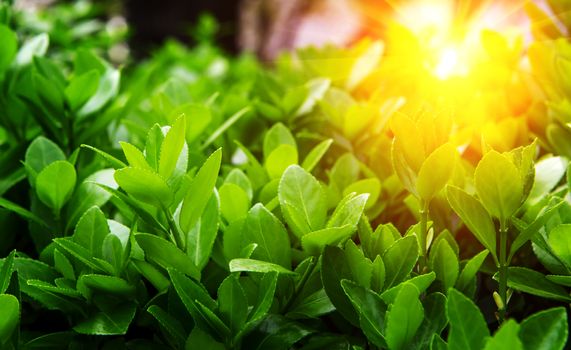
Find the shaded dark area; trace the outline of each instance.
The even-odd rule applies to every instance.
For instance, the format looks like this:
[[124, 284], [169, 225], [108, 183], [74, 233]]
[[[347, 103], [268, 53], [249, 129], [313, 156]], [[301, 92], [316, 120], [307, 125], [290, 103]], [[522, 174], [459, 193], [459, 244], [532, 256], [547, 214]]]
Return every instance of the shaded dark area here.
[[135, 57], [141, 57], [148, 56], [152, 49], [157, 47], [168, 38], [175, 38], [183, 42], [192, 44], [193, 38], [191, 31], [202, 14], [208, 13], [215, 17], [219, 24], [217, 43], [226, 50], [233, 53], [237, 52], [236, 34], [238, 30], [238, 15], [239, 1], [216, 1], [200, 0], [196, 1], [172, 0], [149, 0], [143, 1], [125, 0], [125, 7], [124, 11], [132, 31], [130, 42]]

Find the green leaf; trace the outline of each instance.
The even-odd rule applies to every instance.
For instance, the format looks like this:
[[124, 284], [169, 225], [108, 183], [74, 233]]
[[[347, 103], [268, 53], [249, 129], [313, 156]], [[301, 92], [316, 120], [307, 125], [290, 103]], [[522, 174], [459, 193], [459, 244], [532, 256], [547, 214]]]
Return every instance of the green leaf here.
[[202, 214], [202, 216], [197, 223], [190, 231], [187, 238], [187, 254], [198, 268], [201, 271], [209, 261], [215, 240], [217, 236], [219, 221], [219, 199], [214, 193], [209, 200]]
[[[542, 273], [523, 267], [508, 267], [508, 286], [519, 291], [546, 298], [566, 302], [571, 302], [571, 298], [564, 288], [548, 280]], [[496, 273], [494, 279], [498, 278]]]
[[87, 266], [97, 271], [109, 273], [113, 273], [113, 269], [111, 265], [101, 260], [94, 260], [89, 250], [71, 240], [71, 238], [55, 238], [54, 242], [65, 251]]
[[81, 108], [78, 112], [79, 119], [82, 119], [98, 111], [111, 101], [112, 98], [117, 95], [120, 83], [120, 71], [111, 68], [107, 68], [102, 74], [97, 90], [85, 104]]
[[269, 272], [264, 274], [258, 286], [258, 295], [255, 304], [249, 313], [248, 318], [248, 322], [255, 322], [261, 319], [269, 310], [271, 306], [274, 299], [274, 295], [278, 279], [278, 273], [273, 272]]
[[335, 308], [329, 299], [324, 289], [319, 289], [319, 290], [311, 294], [304, 298], [300, 301], [295, 303], [295, 304], [287, 314], [288, 317], [293, 318], [316, 318], [334, 311]]
[[164, 140], [164, 136], [160, 125], [155, 123], [150, 129], [147, 135], [145, 146], [145, 151], [144, 153], [147, 161], [151, 168], [157, 172], [159, 167], [161, 147]]
[[453, 289], [448, 290], [447, 310], [447, 314], [450, 324], [450, 328], [448, 338], [448, 350], [479, 350], [483, 349], [490, 334], [485, 321], [478, 307], [469, 299], [461, 293]]
[[70, 81], [64, 92], [66, 99], [72, 111], [76, 111], [86, 103], [92, 95], [96, 92], [99, 85], [100, 75], [97, 70], [94, 69], [80, 75], [75, 75]]
[[221, 148], [212, 153], [204, 163], [192, 181], [182, 205], [179, 222], [183, 232], [187, 232], [194, 226], [201, 216], [207, 203], [211, 196], [216, 183], [220, 167], [222, 154]]
[[321, 278], [323, 286], [330, 300], [340, 314], [355, 326], [359, 326], [359, 318], [350, 300], [345, 293], [340, 283], [344, 279], [352, 280], [352, 274], [344, 253], [340, 248], [332, 246], [325, 246], [321, 260]]
[[219, 189], [221, 212], [225, 219], [229, 222], [238, 220], [246, 216], [250, 207], [250, 200], [246, 191], [239, 186], [233, 183], [224, 183]]
[[292, 147], [297, 155], [297, 147], [295, 139], [287, 127], [286, 127], [281, 123], [277, 123], [269, 129], [264, 137], [263, 148], [263, 152], [264, 158], [266, 161], [272, 152], [282, 145], [288, 145]]
[[558, 307], [541, 311], [530, 316], [522, 322], [519, 332], [519, 336], [526, 350], [563, 350], [568, 338], [568, 330], [567, 313], [564, 307]]
[[375, 292], [380, 293], [384, 288], [384, 286], [386, 275], [384, 263], [381, 256], [377, 255], [372, 265], [371, 283], [371, 287]]
[[238, 280], [236, 275], [230, 275], [221, 283], [218, 289], [218, 297], [219, 311], [222, 318], [229, 327], [232, 334], [237, 334], [246, 321], [248, 309], [248, 301], [243, 289]]
[[45, 334], [32, 339], [24, 344], [22, 348], [29, 349], [57, 349], [64, 348], [71, 343], [72, 340], [75, 335], [75, 333], [71, 331], [64, 332], [58, 332]]
[[555, 214], [557, 214], [559, 209], [565, 202], [564, 200], [556, 199], [557, 200], [552, 200], [544, 207], [533, 221], [523, 229], [521, 229], [515, 240], [511, 243], [509, 254], [508, 261], [510, 261], [518, 250], [528, 241], [532, 239], [537, 233], [551, 218]]
[[207, 333], [200, 329], [195, 326], [191, 332], [186, 342], [185, 349], [190, 350], [197, 349], [220, 350], [224, 350], [227, 348], [223, 344], [217, 341], [213, 338]]
[[183, 115], [177, 119], [167, 133], [161, 145], [158, 171], [159, 175], [165, 179], [169, 179], [175, 170], [178, 159], [185, 143], [186, 125], [186, 117]]
[[120, 160], [116, 158], [108, 153], [96, 148], [89, 145], [82, 144], [80, 147], [85, 148], [97, 153], [98, 154], [110, 163], [114, 169], [121, 169], [127, 167], [127, 165]]
[[276, 272], [282, 274], [296, 275], [296, 273], [283, 267], [279, 265], [263, 261], [251, 259], [232, 259], [229, 264], [230, 272], [254, 272], [263, 273]]
[[311, 172], [318, 164], [321, 159], [325, 154], [333, 142], [333, 139], [326, 139], [314, 147], [308, 154], [305, 158], [302, 163], [302, 168], [309, 172]]
[[538, 161], [535, 165], [535, 180], [527, 201], [531, 205], [535, 204], [550, 192], [560, 181], [564, 177], [567, 166], [567, 161], [562, 157], [549, 157]]
[[382, 257], [384, 262], [386, 275], [385, 282], [386, 289], [394, 286], [404, 280], [410, 273], [414, 267], [419, 257], [417, 240], [415, 236], [408, 236], [397, 240], [394, 244], [389, 247]]
[[59, 272], [66, 278], [70, 280], [75, 280], [76, 276], [75, 277], [75, 272], [73, 266], [66, 256], [57, 249], [54, 249], [54, 265], [55, 269]]
[[230, 260], [233, 258], [248, 258], [248, 256], [241, 255], [241, 251], [245, 249], [249, 250], [248, 246], [253, 246], [253, 248], [250, 252], [251, 254], [257, 246], [255, 243], [249, 245], [243, 246], [242, 241], [243, 230], [245, 219], [242, 219], [237, 221], [231, 222], [227, 227], [222, 237], [222, 241], [224, 256], [228, 262]]
[[301, 238], [302, 248], [307, 252], [311, 254], [318, 255], [325, 246], [330, 245], [335, 245], [349, 237], [355, 232], [356, 228], [350, 225], [343, 225], [345, 226], [337, 227], [327, 228], [311, 232], [306, 234]]
[[520, 325], [516, 324], [518, 323], [511, 318], [501, 325], [500, 329], [496, 332], [492, 338], [488, 339], [484, 350], [502, 350], [507, 348], [517, 350], [522, 350], [523, 348], [522, 342], [518, 336], [518, 333], [520, 329]]
[[308, 90], [305, 86], [301, 85], [302, 86], [294, 86], [286, 89], [285, 94], [280, 101], [280, 106], [284, 114], [289, 115], [293, 114], [298, 107], [302, 104], [308, 94]]
[[364, 288], [349, 280], [343, 279], [341, 282], [342, 287], [355, 309], [359, 314], [359, 323], [361, 328], [369, 341], [379, 347], [386, 347], [385, 332], [385, 318], [387, 307], [382, 301], [377, 294], [366, 288]]
[[78, 284], [82, 284], [87, 287], [96, 291], [106, 294], [122, 296], [131, 296], [135, 294], [136, 288], [125, 280], [119, 277], [102, 275], [96, 274], [84, 274], [78, 279]]
[[546, 275], [546, 277], [548, 280], [560, 285], [568, 287], [571, 287], [571, 276], [565, 275]]
[[31, 185], [35, 185], [37, 174], [42, 171], [45, 167], [54, 162], [60, 160], [66, 160], [66, 157], [60, 147], [52, 141], [42, 136], [38, 136], [28, 147], [25, 156], [25, 163]]
[[2, 310], [2, 317], [0, 317], [0, 345], [5, 344], [10, 340], [12, 334], [16, 328], [19, 322], [20, 316], [19, 302], [17, 298], [12, 295], [8, 294], [0, 294], [0, 310]]
[[261, 339], [256, 344], [255, 350], [263, 350], [267, 349], [278, 350], [284, 350], [291, 349], [297, 342], [315, 331], [304, 325], [281, 316], [275, 315], [270, 315], [264, 323], [263, 331], [260, 335]]
[[161, 176], [151, 171], [139, 168], [127, 167], [116, 171], [114, 177], [119, 186], [136, 199], [160, 208], [167, 208], [172, 202], [174, 198], [174, 194], [165, 181]]
[[134, 168], [139, 168], [154, 172], [152, 167], [150, 166], [142, 152], [138, 148], [131, 144], [126, 142], [120, 142], [123, 152], [130, 166]]
[[[353, 277], [356, 282], [363, 287], [368, 288], [371, 286], [371, 282], [373, 270], [373, 263], [369, 259], [365, 257], [363, 253], [352, 240], [348, 240], [345, 246], [345, 255]], [[378, 261], [382, 261], [380, 258]]]
[[[417, 175], [412, 167], [415, 163], [422, 162], [422, 159], [418, 159], [414, 160], [406, 158], [406, 151], [404, 144], [399, 138], [395, 138], [392, 143], [391, 152], [392, 163], [394, 170], [405, 189], [412, 194], [417, 197], [419, 196], [416, 189], [416, 183]], [[418, 152], [410, 153], [415, 154], [421, 154]]]
[[318, 77], [320, 78], [314, 78], [306, 82], [304, 86], [308, 92], [305, 99], [294, 114], [294, 116], [301, 116], [308, 113], [312, 111], [317, 102], [322, 99], [324, 95], [329, 88], [331, 84], [331, 80], [329, 79]]
[[77, 177], [75, 169], [68, 161], [55, 161], [43, 169], [38, 175], [36, 181], [36, 191], [40, 200], [49, 207], [53, 209], [58, 214], [63, 206], [70, 198], [73, 192], [76, 182]]
[[177, 248], [175, 245], [168, 241], [155, 235], [143, 233], [139, 233], [135, 235], [136, 241], [145, 253], [145, 258], [156, 263], [160, 266], [166, 269], [170, 268], [174, 268], [197, 280], [200, 280], [200, 272], [190, 257]]
[[384, 291], [381, 295], [382, 300], [386, 303], [389, 304], [393, 303], [400, 290], [405, 283], [410, 283], [416, 286], [420, 293], [422, 293], [435, 281], [436, 275], [432, 270], [431, 272], [413, 277], [391, 288]]
[[129, 208], [133, 211], [145, 222], [151, 226], [166, 234], [169, 233], [165, 227], [152, 215], [148, 211], [141, 207], [137, 201], [123, 193], [115, 189], [105, 185], [99, 184], [97, 185], [111, 194], [116, 198], [125, 204]]
[[99, 186], [99, 184], [107, 186], [114, 189], [119, 188], [113, 177], [114, 171], [113, 169], [103, 169], [92, 174], [83, 180], [74, 193], [68, 204], [68, 216], [67, 214], [68, 221], [66, 225], [66, 232], [70, 228], [75, 226], [80, 218], [87, 210], [93, 206], [103, 206], [111, 198], [112, 194]]
[[355, 196], [352, 194], [347, 195], [339, 204], [331, 216], [331, 217], [327, 223], [327, 228], [338, 227], [349, 225], [356, 228], [358, 223], [365, 208], [365, 206], [370, 195], [366, 193]]
[[136, 310], [136, 304], [129, 302], [126, 302], [115, 305], [107, 305], [99, 312], [73, 327], [75, 331], [82, 334], [97, 335], [122, 335], [126, 333], [130, 324], [134, 317]]
[[0, 24], [0, 42], [2, 42], [2, 46], [0, 50], [0, 75], [8, 69], [15, 57], [17, 52], [18, 44], [17, 35], [8, 27], [3, 24]]
[[75, 229], [74, 235], [72, 237], [73, 241], [85, 248], [93, 257], [102, 257], [102, 248], [104, 239], [110, 232], [106, 217], [100, 209], [94, 206], [84, 213], [84, 214], [80, 219]]
[[289, 145], [282, 144], [272, 151], [269, 156], [265, 160], [264, 165], [269, 177], [272, 179], [280, 178], [286, 169], [290, 166], [298, 163], [298, 156], [297, 149]]
[[251, 181], [248, 177], [240, 168], [235, 168], [230, 171], [225, 180], [225, 184], [234, 184], [240, 187], [247, 195], [247, 197], [250, 201], [253, 197], [253, 190]]
[[533, 186], [535, 178], [535, 173], [534, 160], [537, 149], [537, 138], [530, 145], [517, 147], [506, 154], [516, 167], [520, 175], [521, 182], [523, 186], [523, 196], [522, 201], [525, 201], [528, 197]]
[[346, 153], [338, 158], [331, 170], [329, 174], [330, 184], [333, 190], [339, 194], [339, 197], [344, 189], [350, 185], [358, 180], [360, 172], [360, 162], [355, 157], [352, 153]]
[[411, 342], [416, 332], [422, 323], [424, 316], [424, 310], [419, 298], [419, 291], [413, 284], [405, 283], [397, 295], [393, 303], [388, 308], [386, 320], [386, 339], [389, 349], [393, 350], [406, 349], [408, 344]]
[[375, 205], [379, 197], [381, 190], [381, 184], [378, 178], [374, 177], [371, 178], [360, 180], [353, 183], [346, 187], [343, 191], [343, 195], [346, 196], [351, 193], [354, 192], [358, 194], [368, 194], [367, 202], [365, 208], [368, 209]]
[[561, 224], [552, 229], [549, 233], [548, 241], [551, 248], [554, 253], [564, 262], [571, 268], [571, 224]]
[[82, 296], [77, 290], [73, 289], [73, 283], [66, 283], [61, 281], [59, 282], [61, 286], [54, 285], [44, 281], [30, 279], [26, 281], [27, 285], [38, 289], [49, 294], [58, 295], [63, 298], [68, 297], [78, 299]]
[[448, 349], [448, 345], [438, 334], [434, 334], [432, 338], [432, 342], [430, 344], [430, 350], [446, 350]]
[[3, 262], [0, 266], [0, 294], [4, 293], [8, 290], [14, 269], [15, 271], [14, 261], [16, 250], [12, 250], [10, 254], [5, 258]]
[[92, 51], [85, 49], [78, 49], [76, 53], [75, 52], [75, 57], [73, 62], [75, 74], [82, 74], [91, 70], [95, 69], [102, 74], [105, 70], [105, 62], [94, 53]]
[[325, 221], [327, 208], [326, 206], [325, 193], [320, 183], [310, 174], [302, 168], [296, 165], [291, 165], [284, 173], [280, 181], [278, 191], [278, 196], [282, 212], [288, 224], [294, 233], [299, 237], [310, 232], [323, 228]]
[[438, 242], [438, 244], [431, 250], [430, 257], [430, 262], [431, 268], [436, 274], [436, 279], [442, 282], [444, 291], [447, 291], [449, 288], [454, 286], [457, 280], [459, 273], [459, 263], [458, 258], [453, 250], [447, 240], [443, 239]]
[[34, 56], [43, 56], [46, 52], [48, 48], [49, 44], [49, 38], [46, 33], [42, 33], [30, 38], [22, 45], [17, 54], [15, 63], [19, 66], [27, 65], [31, 63]]
[[428, 295], [423, 298], [424, 319], [420, 326], [412, 343], [411, 349], [424, 349], [429, 348], [433, 335], [437, 335], [441, 333], [449, 322], [446, 315], [446, 304], [447, 300], [443, 293], [434, 292]]
[[37, 56], [33, 58], [33, 63], [34, 67], [39, 73], [45, 77], [50, 77], [58, 91], [62, 91], [65, 87], [67, 82], [62, 67], [52, 58], [51, 58]]
[[189, 302], [199, 301], [200, 303], [213, 310], [217, 308], [217, 304], [210, 296], [205, 288], [198, 282], [192, 280], [176, 270], [172, 268], [168, 269], [169, 275], [177, 293], [185, 305], [190, 310], [188, 303]]
[[[37, 279], [47, 281], [52, 281], [59, 277], [58, 273], [53, 268], [46, 264], [40, 261], [27, 258], [16, 257], [14, 262], [15, 264], [15, 270], [17, 271], [19, 280], [24, 281], [30, 279]], [[23, 285], [20, 287], [24, 287]]]
[[[390, 123], [390, 127], [395, 136], [393, 144], [393, 164], [402, 163], [404, 166], [409, 168], [412, 174], [418, 174], [423, 163], [427, 156], [423, 133], [419, 128], [419, 124], [405, 113], [395, 113], [391, 118]], [[396, 169], [398, 174], [398, 167], [395, 166], [395, 171]], [[397, 163], [397, 158], [400, 158]], [[414, 189], [414, 181], [413, 186]]]
[[[125, 258], [129, 256], [128, 252], [124, 253], [123, 245], [120, 236], [115, 234], [110, 234], [105, 237], [103, 242], [102, 253], [102, 258], [114, 267], [114, 274], [119, 275], [124, 267], [124, 262]], [[128, 235], [124, 241], [126, 243], [131, 242]], [[129, 235], [129, 232], [126, 233]]]
[[186, 341], [186, 332], [180, 322], [170, 314], [157, 305], [151, 305], [147, 310], [159, 323], [173, 339], [177, 344], [184, 344]]
[[358, 233], [361, 244], [361, 247], [369, 259], [376, 259], [376, 257], [383, 254], [395, 241], [401, 237], [400, 232], [391, 224], [381, 224], [373, 231], [365, 216], [362, 216], [360, 221]]
[[243, 245], [247, 245], [253, 243], [258, 244], [252, 255], [252, 259], [265, 261], [280, 265], [287, 269], [291, 268], [291, 257], [290, 242], [288, 234], [282, 223], [269, 211], [265, 208], [262, 204], [258, 203], [250, 210], [246, 219], [243, 231]]
[[132, 260], [133, 264], [139, 273], [144, 277], [159, 291], [164, 291], [170, 286], [170, 282], [158, 268], [151, 264], [145, 261], [136, 260]]
[[494, 224], [489, 214], [478, 200], [461, 189], [454, 186], [448, 185], [446, 192], [448, 201], [453, 209], [458, 215], [469, 229], [483, 246], [490, 251], [497, 261], [496, 248], [496, 234]]
[[488, 250], [484, 250], [479, 253], [473, 257], [467, 262], [462, 270], [458, 279], [455, 286], [458, 290], [463, 291], [468, 287], [470, 282], [475, 278], [477, 273], [484, 262], [484, 261], [488, 254]]
[[203, 150], [207, 148], [210, 145], [230, 127], [244, 116], [248, 114], [252, 109], [250, 106], [246, 106], [235, 113], [231, 116], [226, 119], [225, 122], [220, 125], [207, 139], [202, 145], [201, 148]]
[[205, 288], [201, 284], [190, 279], [174, 269], [169, 269], [169, 274], [173, 285], [179, 297], [191, 315], [196, 325], [206, 331], [217, 332], [218, 328], [222, 330], [226, 327], [222, 323], [212, 311], [216, 309], [218, 305], [210, 296]]
[[196, 139], [200, 137], [211, 122], [212, 120], [212, 114], [211, 110], [208, 106], [194, 103], [189, 103], [181, 106], [181, 110], [187, 117], [186, 138], [189, 144], [193, 143]]
[[503, 221], [507, 220], [520, 206], [523, 196], [523, 184], [518, 170], [514, 164], [505, 156], [497, 152], [492, 150], [485, 155], [479, 163], [474, 174], [474, 178], [476, 191], [483, 205], [491, 215]]
[[449, 143], [446, 143], [434, 150], [423, 162], [416, 181], [416, 186], [419, 197], [428, 202], [438, 194], [444, 187], [452, 175], [454, 168], [457, 152], [453, 145]]

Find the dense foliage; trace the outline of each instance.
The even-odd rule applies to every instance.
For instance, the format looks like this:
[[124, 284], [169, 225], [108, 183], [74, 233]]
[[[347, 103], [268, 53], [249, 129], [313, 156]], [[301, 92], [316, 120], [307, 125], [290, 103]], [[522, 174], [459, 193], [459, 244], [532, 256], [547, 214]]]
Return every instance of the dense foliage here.
[[531, 3], [528, 8], [536, 41], [528, 47], [491, 30], [480, 33], [481, 53], [468, 74], [445, 79], [435, 76], [422, 39], [395, 23], [384, 43], [364, 40], [349, 48], [309, 48], [281, 56], [270, 69], [251, 56], [229, 57], [212, 45], [216, 26], [207, 16], [193, 33], [200, 44], [191, 49], [170, 41], [145, 61], [118, 67], [104, 59], [125, 34], [106, 28], [87, 2], [50, 8], [59, 15], [17, 13], [6, 0], [0, 2], [0, 223], [0, 348], [267, 349], [563, 349], [568, 339], [567, 305], [571, 300], [571, 170], [571, 44], [561, 29], [571, 33], [570, 8], [562, 1], [551, 1], [558, 18], [552, 20]]

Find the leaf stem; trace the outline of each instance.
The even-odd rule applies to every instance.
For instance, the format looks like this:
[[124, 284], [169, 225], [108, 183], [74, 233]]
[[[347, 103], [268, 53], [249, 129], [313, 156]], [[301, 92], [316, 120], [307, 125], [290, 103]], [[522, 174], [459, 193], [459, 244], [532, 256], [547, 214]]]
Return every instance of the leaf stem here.
[[422, 255], [419, 262], [419, 271], [421, 274], [427, 266], [427, 233], [428, 219], [429, 209], [428, 202], [422, 199], [420, 201], [420, 209], [419, 213], [420, 217], [420, 232], [418, 236], [419, 242], [421, 249]]
[[167, 208], [163, 208], [164, 213], [167, 218], [168, 223], [176, 244], [181, 251], [186, 251], [186, 247], [185, 242], [183, 238], [183, 235], [173, 218], [172, 214], [170, 212]]
[[500, 241], [499, 274], [499, 295], [501, 299], [502, 303], [501, 308], [499, 308], [499, 319], [500, 325], [505, 320], [507, 305], [507, 271], [508, 265], [506, 257], [507, 249], [507, 240], [508, 228], [505, 220], [500, 220]]

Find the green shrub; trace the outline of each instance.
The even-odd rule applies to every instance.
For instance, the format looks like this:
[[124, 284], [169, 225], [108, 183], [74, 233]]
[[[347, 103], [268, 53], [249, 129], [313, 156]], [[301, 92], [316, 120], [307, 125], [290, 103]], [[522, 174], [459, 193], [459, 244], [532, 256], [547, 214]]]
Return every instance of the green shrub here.
[[[247, 55], [230, 57], [214, 46], [210, 32], [192, 50], [176, 42], [167, 43], [147, 60], [119, 69], [98, 55], [122, 36], [99, 36], [83, 41], [64, 27], [92, 18], [75, 5], [57, 5], [36, 17], [14, 12], [9, 1], [0, 1], [0, 223], [0, 253], [7, 257], [0, 261], [0, 348], [37, 348], [314, 349], [564, 349], [568, 336], [567, 303], [571, 302], [571, 171], [568, 162], [569, 104], [570, 44], [564, 39], [532, 46], [529, 53], [537, 82], [518, 82], [517, 89], [542, 89], [544, 94], [513, 117], [498, 112], [513, 107], [511, 99], [478, 102], [499, 113], [482, 121], [478, 110], [450, 113], [440, 105], [440, 99], [427, 97], [411, 86], [402, 86], [382, 43], [363, 41], [351, 48], [306, 49], [284, 55], [269, 68]], [[482, 34], [483, 47], [508, 76], [523, 74], [525, 67], [505, 67], [498, 51], [512, 57], [500, 33]], [[493, 86], [498, 92], [511, 88], [490, 75], [480, 77], [475, 96]], [[32, 24], [40, 18], [54, 25], [46, 34]], [[51, 13], [68, 14], [57, 19]]]

